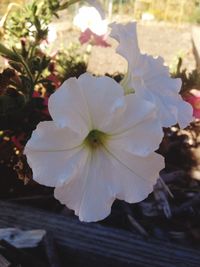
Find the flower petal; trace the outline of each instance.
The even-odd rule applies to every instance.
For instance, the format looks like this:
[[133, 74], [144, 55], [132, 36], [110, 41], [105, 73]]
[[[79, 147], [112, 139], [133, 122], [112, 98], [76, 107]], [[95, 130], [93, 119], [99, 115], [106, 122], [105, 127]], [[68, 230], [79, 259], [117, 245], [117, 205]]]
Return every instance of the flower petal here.
[[138, 60], [140, 55], [140, 51], [138, 45], [137, 37], [136, 24], [135, 22], [132, 22], [125, 25], [115, 23], [109, 24], [112, 29], [110, 36], [115, 39], [119, 42], [119, 45], [116, 50], [120, 55], [126, 59], [130, 67], [137, 63]]
[[109, 146], [107, 151], [110, 156], [109, 158], [111, 167], [113, 171], [112, 174], [112, 187], [115, 192], [117, 198], [126, 201], [130, 203], [135, 203], [141, 201], [147, 197], [153, 190], [153, 186], [154, 186], [159, 175], [160, 170], [164, 168], [164, 158], [157, 153], [153, 153], [145, 157], [136, 156], [115, 146]]
[[84, 136], [88, 133], [91, 123], [86, 101], [81, 93], [81, 89], [78, 80], [75, 78], [70, 78], [64, 82], [61, 87], [57, 89], [55, 93], [50, 96], [49, 101], [49, 111], [55, 123], [60, 127], [67, 127], [80, 134]]
[[[136, 23], [130, 23], [126, 25], [116, 24], [111, 25], [112, 29], [111, 36], [116, 39], [119, 43], [117, 50], [117, 52], [125, 58], [128, 62], [128, 73], [122, 81], [121, 83], [124, 87], [125, 92], [135, 91], [137, 95], [138, 93], [144, 98], [155, 103], [158, 108], [158, 115], [161, 121], [163, 127], [167, 127], [177, 123], [179, 123], [181, 127], [187, 126], [192, 120], [192, 111], [188, 104], [185, 104], [181, 97], [180, 99], [179, 93], [181, 86], [181, 80], [171, 78], [168, 67], [164, 66], [164, 60], [160, 57], [156, 58], [145, 54], [141, 54], [138, 44], [136, 29]], [[184, 117], [181, 111], [187, 112]]]
[[115, 145], [124, 149], [136, 155], [145, 156], [154, 151], [158, 148], [161, 141], [162, 141], [163, 135], [162, 127], [159, 120], [157, 118], [157, 111], [156, 106], [149, 102], [134, 94], [129, 94], [131, 95], [125, 96], [126, 107], [123, 113], [115, 113], [115, 116], [112, 121], [105, 130], [106, 133], [110, 133], [110, 137], [108, 141], [110, 145]]
[[[162, 157], [154, 153], [149, 156], [144, 158], [126, 154], [121, 154], [119, 149], [117, 149], [117, 154], [120, 158], [120, 160], [103, 149], [94, 152], [86, 167], [77, 174], [70, 182], [66, 183], [62, 186], [55, 188], [55, 197], [64, 204], [75, 211], [75, 214], [78, 215], [80, 220], [89, 222], [104, 219], [110, 212], [112, 204], [115, 198], [123, 199], [131, 203], [134, 203], [143, 200], [152, 191], [160, 170], [163, 166], [163, 161]], [[128, 168], [121, 160], [125, 162], [128, 161]]]
[[86, 72], [77, 79], [73, 78], [68, 79], [55, 93], [51, 95], [49, 102], [49, 110], [52, 117], [55, 122], [61, 127], [67, 126], [77, 132], [79, 132], [84, 135], [93, 129], [101, 129], [118, 106], [123, 105], [121, 98], [123, 95], [123, 90], [121, 86], [116, 82], [112, 79], [108, 77], [94, 77]]
[[169, 71], [168, 67], [163, 65], [163, 59], [159, 57], [157, 58], [147, 55], [141, 55], [140, 65], [141, 67], [142, 73], [136, 77], [132, 71], [132, 78], [130, 81], [131, 85], [128, 86], [133, 86], [136, 91], [136, 94], [139, 94], [146, 99], [156, 104], [158, 108], [158, 114], [161, 120], [163, 127], [168, 127], [177, 123], [182, 127], [186, 127], [192, 120], [192, 110], [190, 106], [182, 99], [179, 93], [181, 86], [181, 79], [174, 79], [170, 77]]
[[183, 100], [181, 96], [179, 96], [181, 99], [182, 103], [183, 104], [179, 105], [178, 114], [178, 122], [181, 128], [186, 128], [184, 127], [188, 126], [188, 124], [194, 120], [193, 113], [193, 109], [191, 105], [185, 101]]
[[24, 153], [27, 157], [28, 162], [33, 171], [33, 179], [39, 183], [49, 186], [55, 186], [69, 179], [82, 165], [86, 160], [88, 155], [87, 151], [83, 149], [80, 142], [82, 142], [79, 136], [75, 133], [66, 128], [59, 129], [52, 121], [46, 122], [41, 122], [33, 133], [31, 138], [28, 142], [25, 148]]
[[86, 2], [87, 2], [92, 6], [96, 8], [101, 16], [102, 19], [106, 18], [105, 17], [105, 12], [101, 4], [98, 0], [86, 0]]
[[53, 187], [58, 186], [62, 184], [66, 181], [71, 179], [76, 172], [78, 171], [81, 166], [85, 164], [88, 155], [86, 150], [82, 149], [76, 149], [68, 151], [58, 151], [50, 153], [49, 152], [35, 151], [27, 149], [26, 154], [28, 163], [33, 171], [33, 179], [40, 184]]
[[55, 197], [63, 204], [64, 204], [71, 209], [75, 210], [75, 214], [78, 216], [81, 221], [88, 221], [86, 222], [97, 221], [103, 219], [108, 216], [111, 210], [111, 206], [114, 200], [112, 187], [111, 189], [110, 184], [112, 172], [110, 166], [104, 154], [101, 150], [96, 150], [91, 156], [86, 165], [69, 183], [66, 183], [62, 186], [55, 188]]
[[76, 132], [75, 132], [69, 128], [65, 127], [64, 128], [60, 128], [53, 122], [55, 121], [43, 121], [38, 124], [36, 129], [33, 132], [31, 137], [27, 143], [25, 147], [33, 150], [50, 151], [56, 150], [54, 151], [63, 150], [68, 150], [81, 145], [84, 139], [84, 137], [80, 136], [81, 135]]
[[92, 128], [90, 129], [95, 129], [102, 130], [105, 124], [107, 124], [110, 119], [115, 111], [119, 108], [123, 107], [124, 103], [122, 98], [123, 96], [123, 90], [121, 86], [117, 82], [112, 79], [108, 77], [94, 77], [89, 74], [84, 74], [79, 77], [78, 81], [82, 90], [82, 92], [87, 100], [88, 109], [90, 114], [90, 118], [92, 122]]

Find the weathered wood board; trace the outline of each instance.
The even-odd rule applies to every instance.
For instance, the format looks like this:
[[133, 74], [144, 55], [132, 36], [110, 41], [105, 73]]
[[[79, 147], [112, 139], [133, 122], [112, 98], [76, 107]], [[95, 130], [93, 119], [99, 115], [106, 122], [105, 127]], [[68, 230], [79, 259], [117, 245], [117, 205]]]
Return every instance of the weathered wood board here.
[[82, 223], [75, 219], [41, 210], [9, 202], [0, 201], [0, 228], [7, 227], [18, 227], [24, 229], [45, 229], [53, 234], [56, 241], [60, 249], [61, 255], [65, 262], [64, 267], [72, 266], [91, 267], [124, 267], [128, 266], [139, 267], [200, 267], [200, 255], [199, 251], [184, 247], [164, 241], [151, 239], [145, 240], [142, 237], [123, 230], [110, 228], [94, 223]]

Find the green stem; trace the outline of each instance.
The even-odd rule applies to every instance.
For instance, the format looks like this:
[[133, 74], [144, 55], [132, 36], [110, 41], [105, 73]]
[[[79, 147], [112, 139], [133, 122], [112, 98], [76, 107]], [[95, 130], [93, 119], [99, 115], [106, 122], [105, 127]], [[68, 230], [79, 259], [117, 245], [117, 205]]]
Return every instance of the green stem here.
[[21, 56], [21, 62], [24, 67], [25, 70], [27, 74], [30, 79], [32, 84], [34, 84], [33, 77], [31, 72], [27, 64]]
[[34, 81], [34, 85], [36, 85], [42, 73], [41, 71], [38, 71], [38, 73]]
[[124, 94], [127, 95], [135, 92], [134, 88], [130, 88], [128, 84], [129, 84], [130, 77], [130, 73], [128, 72], [126, 73], [124, 77], [120, 83], [120, 84], [123, 88], [124, 90]]
[[26, 62], [23, 57], [19, 54], [17, 52], [14, 47], [13, 49], [15, 56], [16, 54], [17, 59], [16, 61], [21, 63], [23, 66], [27, 74], [30, 79], [30, 80], [33, 85], [33, 77], [31, 72]]

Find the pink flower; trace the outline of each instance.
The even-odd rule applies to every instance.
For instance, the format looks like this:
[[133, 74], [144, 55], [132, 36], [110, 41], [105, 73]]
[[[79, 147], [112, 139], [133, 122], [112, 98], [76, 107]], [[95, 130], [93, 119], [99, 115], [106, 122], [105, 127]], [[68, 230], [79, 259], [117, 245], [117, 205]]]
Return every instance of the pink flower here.
[[108, 36], [108, 27], [106, 19], [102, 19], [101, 15], [98, 10], [94, 7], [89, 7], [85, 6], [80, 8], [77, 14], [74, 18], [73, 22], [75, 26], [79, 28], [81, 30], [81, 34], [79, 39], [82, 45], [83, 44], [89, 42], [93, 45], [97, 45], [105, 47], [111, 46], [106, 42], [106, 40]]
[[192, 105], [193, 109], [193, 116], [196, 118], [200, 119], [200, 91], [195, 89], [191, 89], [193, 90], [190, 90], [190, 94], [189, 94], [185, 96], [184, 95], [184, 100]]
[[61, 85], [61, 83], [57, 76], [57, 75], [52, 72], [51, 73], [51, 74], [46, 78], [52, 82], [56, 89]]
[[89, 42], [93, 45], [99, 45], [97, 46], [107, 47], [111, 45], [109, 44], [108, 44], [106, 40], [108, 35], [106, 34], [102, 35], [98, 35], [93, 32], [88, 28], [83, 32], [82, 32], [79, 38], [80, 43], [83, 44]]
[[24, 141], [26, 138], [25, 134], [23, 133], [19, 133], [21, 134], [18, 134], [12, 137], [11, 139], [15, 146], [16, 147], [21, 150], [23, 149], [23, 145]]

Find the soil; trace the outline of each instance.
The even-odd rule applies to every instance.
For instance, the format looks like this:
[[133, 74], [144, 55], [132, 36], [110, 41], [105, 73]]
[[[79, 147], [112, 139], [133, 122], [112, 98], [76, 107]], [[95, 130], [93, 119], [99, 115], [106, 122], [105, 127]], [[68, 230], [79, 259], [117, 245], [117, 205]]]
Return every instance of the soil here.
[[[181, 56], [183, 59], [183, 68], [186, 68], [190, 71], [195, 69], [195, 59], [193, 54], [192, 39], [191, 35], [193, 24], [174, 24], [166, 22], [144, 22], [140, 21], [137, 26], [139, 45], [142, 52], [150, 54], [154, 56], [162, 56], [168, 66], [176, 63], [177, 56]], [[110, 38], [108, 40], [112, 47], [105, 48], [96, 46], [93, 46], [91, 56], [90, 55], [88, 70], [93, 73], [101, 75], [102, 74], [108, 73], [112, 75], [118, 73], [125, 73], [127, 66], [126, 61], [114, 52], [117, 45], [116, 41]], [[71, 20], [66, 21], [66, 15], [63, 15], [54, 23], [58, 31], [58, 36], [60, 36], [62, 42], [66, 45], [73, 41], [78, 42], [78, 38], [80, 33], [78, 30], [74, 29]], [[129, 16], [115, 16], [112, 21], [127, 23], [133, 19]]]
[[[195, 69], [195, 61], [191, 39], [192, 24], [182, 24], [178, 25], [164, 22], [138, 22], [137, 26], [139, 45], [142, 52], [150, 54], [154, 56], [162, 56], [169, 67], [175, 64], [177, 56], [181, 56], [183, 59], [183, 68], [187, 68], [188, 71]], [[125, 73], [127, 68], [127, 63], [122, 57], [116, 54], [115, 49], [117, 46], [117, 42], [109, 37], [108, 41], [111, 45], [111, 47], [103, 48], [104, 47], [93, 46], [90, 58], [89, 57], [88, 71], [98, 75], [102, 75], [106, 73], [112, 75], [118, 73]], [[72, 42], [78, 42], [78, 39], [80, 32], [74, 29], [70, 20], [66, 21], [66, 16], [63, 16], [64, 18], [59, 19], [53, 23], [56, 27], [58, 32], [58, 38], [54, 46], [56, 49], [60, 47], [67, 47]], [[116, 19], [117, 22], [128, 22], [132, 20], [129, 16], [124, 18]], [[4, 66], [2, 59], [0, 59], [0, 66]], [[82, 46], [86, 48], [86, 46]]]
[[[138, 25], [138, 35], [139, 45], [142, 51], [142, 52], [150, 54], [154, 56], [162, 56], [164, 59], [166, 64], [169, 66], [176, 63], [177, 56], [183, 56], [183, 68], [187, 68], [189, 71], [195, 68], [195, 61], [193, 53], [191, 38], [191, 33], [192, 25], [175, 25], [161, 22], [159, 23], [144, 23], [140, 22]], [[125, 73], [127, 64], [125, 60], [115, 53], [115, 49], [118, 43], [110, 38], [109, 41], [112, 46], [108, 48], [97, 47], [93, 47], [89, 63], [88, 70], [96, 74], [102, 74], [107, 73], [111, 74], [120, 73]]]

